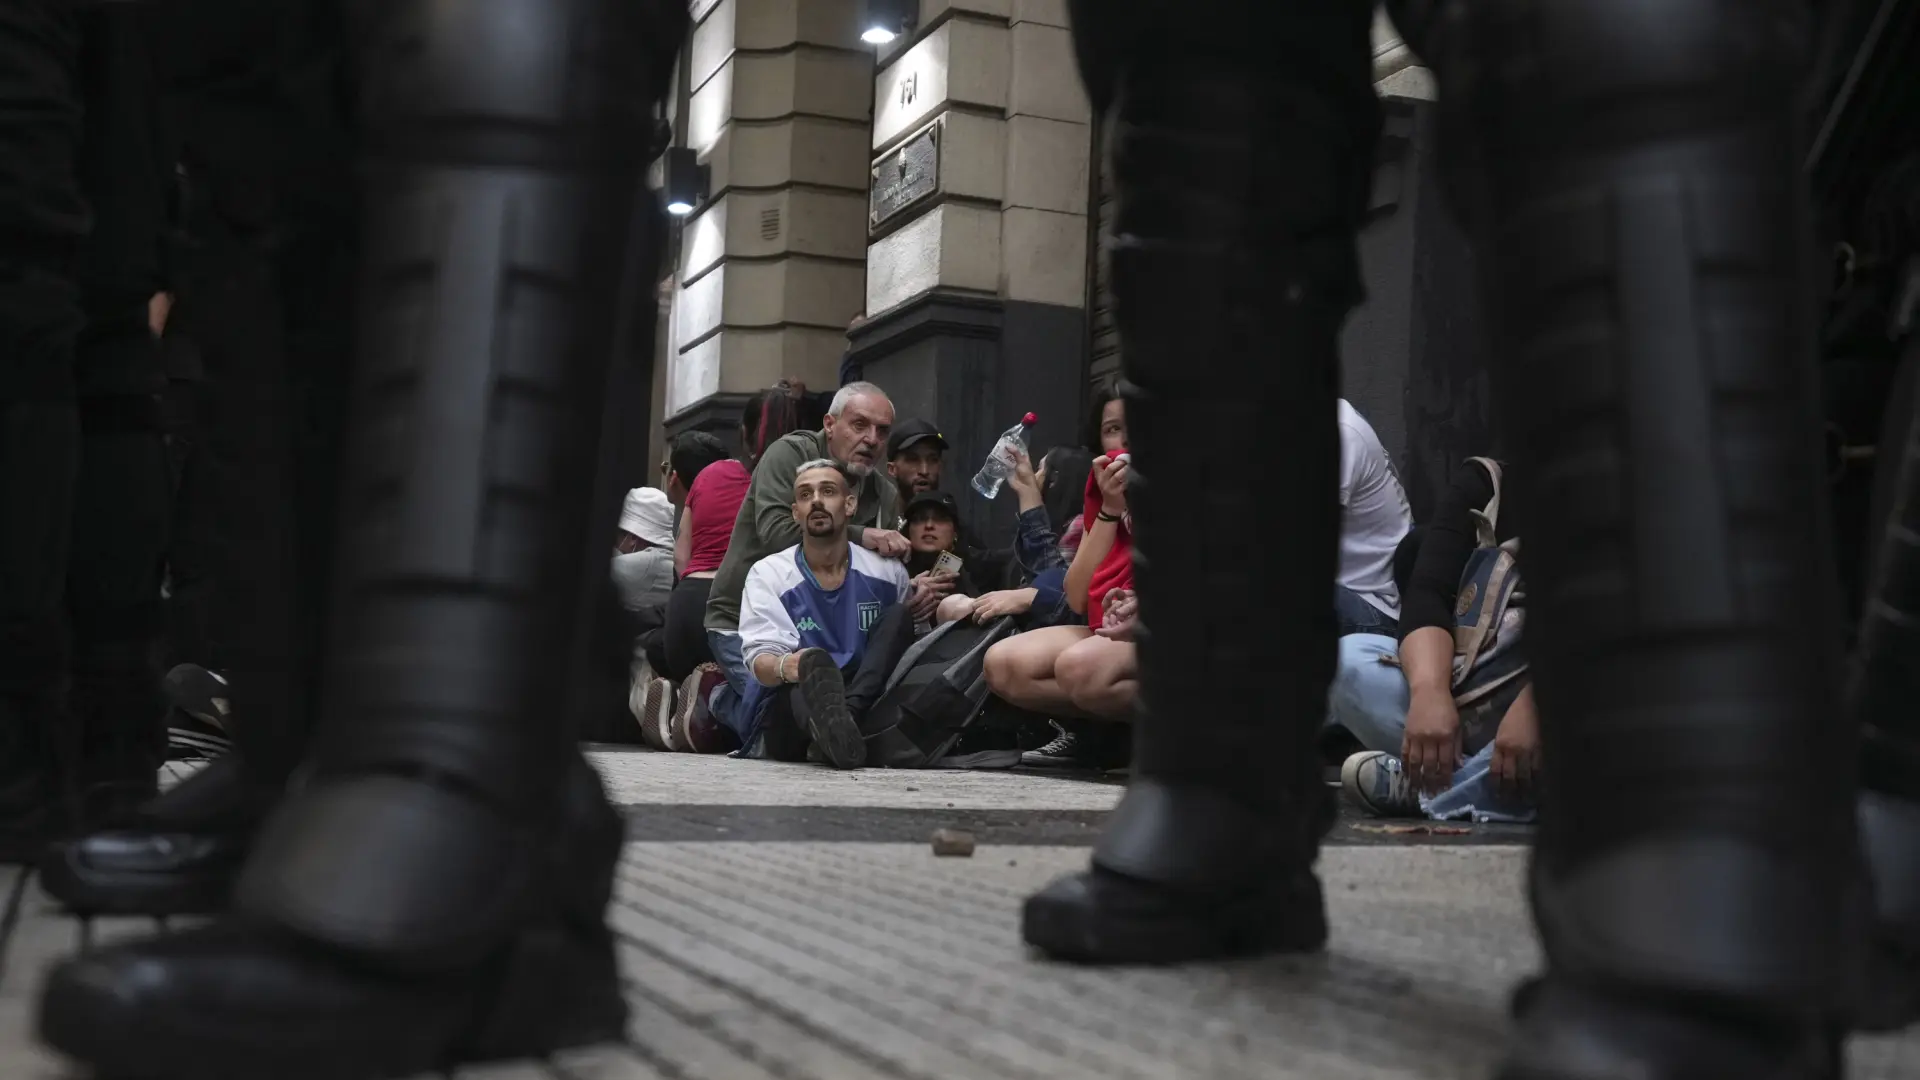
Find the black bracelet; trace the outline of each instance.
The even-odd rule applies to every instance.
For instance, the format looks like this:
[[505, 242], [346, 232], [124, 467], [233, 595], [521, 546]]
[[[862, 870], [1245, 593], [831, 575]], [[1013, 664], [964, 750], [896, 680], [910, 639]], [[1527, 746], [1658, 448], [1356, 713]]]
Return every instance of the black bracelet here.
[[1097, 521], [1117, 523], [1122, 521], [1122, 516], [1109, 513], [1103, 509], [1097, 512]]

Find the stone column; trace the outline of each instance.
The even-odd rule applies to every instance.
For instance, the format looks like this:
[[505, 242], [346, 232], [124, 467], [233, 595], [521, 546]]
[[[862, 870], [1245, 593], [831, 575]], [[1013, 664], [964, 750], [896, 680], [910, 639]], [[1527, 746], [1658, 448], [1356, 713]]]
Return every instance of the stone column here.
[[730, 435], [742, 400], [785, 376], [797, 376], [816, 389], [835, 386], [848, 323], [864, 306], [867, 170], [874, 58], [859, 41], [861, 0], [693, 0], [689, 109], [680, 124], [687, 143], [711, 169], [710, 196], [680, 224], [684, 231], [674, 282], [664, 411], [671, 432], [697, 427]]
[[967, 489], [967, 480], [999, 434], [1030, 410], [1040, 416], [1036, 450], [1074, 437], [1085, 392], [1090, 112], [1072, 52], [1065, 0], [922, 0], [919, 29], [881, 54], [875, 87], [866, 301], [870, 321], [854, 333], [854, 357], [869, 378], [890, 390], [900, 416], [934, 420], [950, 443], [946, 488], [968, 501], [967, 520], [977, 531], [1012, 521], [1009, 499], [990, 506]]

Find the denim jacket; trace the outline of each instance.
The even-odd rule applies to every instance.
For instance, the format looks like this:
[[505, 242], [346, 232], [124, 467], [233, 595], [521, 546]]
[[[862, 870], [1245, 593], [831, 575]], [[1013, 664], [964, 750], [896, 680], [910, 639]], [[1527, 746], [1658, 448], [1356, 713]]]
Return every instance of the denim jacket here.
[[1068, 564], [1044, 509], [1037, 508], [1020, 513], [1015, 543], [1015, 556], [1037, 594], [1029, 613], [1030, 624], [1034, 626], [1070, 625], [1081, 619], [1067, 604], [1064, 589], [1064, 578]]

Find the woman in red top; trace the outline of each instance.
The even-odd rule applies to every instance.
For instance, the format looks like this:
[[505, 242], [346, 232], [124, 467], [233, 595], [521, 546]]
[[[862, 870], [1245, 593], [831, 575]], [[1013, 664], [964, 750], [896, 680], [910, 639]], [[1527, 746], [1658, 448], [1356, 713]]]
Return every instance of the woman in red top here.
[[1100, 449], [1087, 485], [1083, 538], [1065, 576], [1067, 605], [1087, 617], [1087, 625], [1040, 628], [1009, 638], [991, 647], [984, 661], [988, 683], [1002, 699], [1053, 718], [1062, 730], [1059, 740], [1027, 755], [1023, 763], [1034, 766], [1111, 766], [1124, 763], [1128, 732], [1112, 723], [1079, 724], [1074, 720], [1123, 721], [1129, 719], [1137, 687], [1133, 626], [1131, 538], [1126, 497], [1128, 466], [1123, 402], [1118, 397], [1105, 404]]
[[748, 401], [743, 414], [740, 434], [747, 461], [726, 458], [716, 461], [683, 447], [685, 436], [675, 440], [667, 491], [684, 503], [675, 550], [675, 566], [680, 577], [668, 604], [664, 676], [690, 685], [681, 697], [690, 701], [699, 697], [698, 679], [712, 659], [703, 623], [711, 582], [726, 553], [735, 522], [751, 481], [751, 472], [765, 448], [800, 426], [796, 401], [786, 392], [773, 388]]

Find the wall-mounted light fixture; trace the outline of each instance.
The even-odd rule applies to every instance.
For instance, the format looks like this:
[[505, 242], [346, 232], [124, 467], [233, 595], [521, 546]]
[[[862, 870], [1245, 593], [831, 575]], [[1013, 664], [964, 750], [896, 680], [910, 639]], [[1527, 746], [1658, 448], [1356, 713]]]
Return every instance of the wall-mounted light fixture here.
[[698, 161], [696, 151], [688, 147], [673, 147], [665, 153], [663, 193], [668, 212], [679, 217], [689, 215], [709, 196], [710, 168]]
[[866, 0], [866, 16], [863, 22], [862, 42], [876, 46], [883, 46], [892, 42], [899, 36], [910, 32], [914, 29], [918, 13], [918, 0]]

